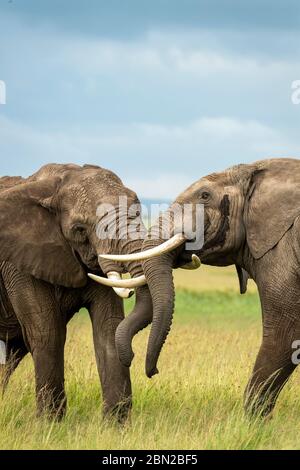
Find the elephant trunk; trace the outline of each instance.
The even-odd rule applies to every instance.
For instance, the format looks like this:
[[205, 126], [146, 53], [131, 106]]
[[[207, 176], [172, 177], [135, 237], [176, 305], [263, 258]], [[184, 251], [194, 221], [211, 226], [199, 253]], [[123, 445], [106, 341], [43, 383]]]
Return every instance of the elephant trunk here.
[[[153, 307], [153, 318], [151, 330], [148, 343], [146, 362], [146, 374], [149, 378], [158, 373], [157, 364], [160, 352], [164, 344], [171, 327], [173, 317], [175, 298], [175, 294], [172, 271], [175, 255], [174, 251], [152, 259], [148, 259], [142, 263], [143, 269], [152, 299]], [[162, 243], [162, 240], [145, 240], [143, 249], [147, 249], [154, 246]]]
[[[170, 330], [173, 318], [175, 294], [172, 271], [175, 259], [182, 248], [185, 238], [184, 236], [180, 234], [180, 230], [175, 230], [173, 214], [167, 213], [159, 219], [158, 224], [152, 227], [148, 235], [143, 244], [143, 252], [149, 254], [153, 248], [161, 247], [159, 256], [148, 258], [141, 258], [142, 264], [137, 267], [142, 267], [148, 287], [140, 288], [137, 294], [137, 302], [134, 310], [120, 325], [117, 332], [117, 345], [122, 364], [130, 366], [133, 356], [131, 345], [132, 338], [139, 330], [147, 326], [152, 320], [153, 322], [148, 343], [146, 362], [146, 375], [150, 378], [158, 372], [157, 367], [157, 363], [160, 352]], [[109, 257], [120, 261], [122, 259], [128, 262], [128, 257]], [[129, 257], [131, 263], [134, 261], [135, 257]], [[151, 309], [148, 295], [152, 300]], [[176, 240], [174, 240], [175, 232], [177, 233]], [[129, 263], [130, 268], [129, 271], [133, 271]], [[168, 240], [165, 244], [164, 240]], [[147, 299], [145, 303], [145, 295]]]
[[[133, 310], [119, 325], [116, 332], [116, 346], [120, 362], [126, 367], [130, 367], [131, 364], [134, 357], [132, 346], [133, 337], [140, 331], [146, 327], [151, 323], [153, 314], [152, 301], [148, 286], [145, 285], [136, 289], [136, 302]], [[125, 263], [126, 272], [129, 272], [132, 278], [143, 275], [143, 270], [140, 261], [131, 261]], [[124, 244], [123, 248], [120, 252], [135, 253], [140, 252], [142, 245], [142, 240], [127, 240]]]
[[134, 336], [140, 331], [145, 328], [151, 323], [153, 314], [152, 307], [152, 301], [148, 286], [142, 286], [137, 289], [136, 294], [136, 302], [133, 310], [119, 325], [116, 331], [116, 346], [120, 362], [126, 367], [130, 367], [134, 356], [132, 348], [132, 341]]
[[[116, 346], [119, 359], [122, 364], [127, 367], [130, 367], [134, 354], [132, 348], [132, 342], [133, 338], [139, 331], [143, 329], [151, 323], [153, 314], [152, 301], [148, 286], [146, 285], [136, 288], [136, 302], [133, 310], [119, 325], [116, 331]], [[126, 240], [120, 241], [118, 252], [121, 253], [136, 253], [141, 251], [142, 244], [142, 240], [138, 239], [139, 240]], [[131, 261], [124, 263], [122, 270], [123, 269], [130, 274], [131, 278], [135, 278], [143, 275], [143, 270], [140, 261]], [[106, 270], [118, 270], [122, 265], [112, 262], [113, 261], [102, 260], [100, 265], [106, 265]]]

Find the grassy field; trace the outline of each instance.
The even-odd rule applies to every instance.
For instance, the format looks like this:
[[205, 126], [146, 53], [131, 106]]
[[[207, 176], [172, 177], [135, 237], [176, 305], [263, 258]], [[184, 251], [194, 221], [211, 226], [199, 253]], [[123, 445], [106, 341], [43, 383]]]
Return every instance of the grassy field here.
[[300, 412], [299, 377], [296, 373], [281, 395], [272, 420], [264, 421], [250, 421], [243, 415], [242, 396], [260, 343], [261, 321], [259, 302], [254, 286], [250, 286], [249, 293], [243, 297], [238, 294], [238, 281], [233, 269], [217, 269], [203, 267], [195, 273], [180, 271], [176, 274], [177, 296], [174, 326], [161, 356], [159, 367], [161, 373], [150, 381], [144, 376], [144, 357], [148, 330], [139, 334], [134, 343], [136, 355], [132, 369], [132, 377], [134, 392], [134, 406], [131, 425], [121, 429], [111, 423], [103, 422], [101, 416], [101, 395], [93, 354], [90, 323], [85, 312], [81, 312], [70, 322], [66, 352], [66, 383], [69, 405], [67, 417], [61, 424], [49, 423], [35, 418], [34, 384], [31, 359], [27, 358], [17, 371], [4, 398], [0, 398], [0, 449], [283, 449], [300, 447], [297, 430], [300, 422]]

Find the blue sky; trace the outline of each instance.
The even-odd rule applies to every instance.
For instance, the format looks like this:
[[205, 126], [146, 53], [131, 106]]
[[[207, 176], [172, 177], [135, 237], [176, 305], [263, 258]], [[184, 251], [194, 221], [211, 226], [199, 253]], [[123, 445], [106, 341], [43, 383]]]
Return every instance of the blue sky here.
[[300, 156], [300, 107], [291, 102], [291, 83], [300, 79], [300, 3], [296, 1], [156, 0], [109, 0], [11, 0], [0, 0], [0, 79], [5, 81], [7, 89], [7, 104], [0, 106], [0, 173], [28, 175], [47, 162], [94, 163], [112, 169], [142, 197], [173, 198], [189, 184], [203, 175], [242, 162], [248, 162], [272, 156]]

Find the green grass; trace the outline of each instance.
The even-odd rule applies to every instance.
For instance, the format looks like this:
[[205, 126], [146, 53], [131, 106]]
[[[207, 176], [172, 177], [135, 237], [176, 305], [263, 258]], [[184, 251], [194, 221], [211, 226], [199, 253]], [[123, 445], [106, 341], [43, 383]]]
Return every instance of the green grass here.
[[211, 291], [205, 292], [191, 292], [185, 289], [180, 291], [176, 298], [176, 310], [175, 321], [180, 323], [195, 322], [206, 327], [221, 328], [230, 324], [231, 328], [235, 328], [256, 323], [259, 318], [259, 302], [257, 294], [251, 293], [243, 297], [232, 291], [222, 292], [215, 292]]
[[[239, 295], [236, 288], [229, 286], [227, 291], [209, 290], [202, 291], [179, 289], [177, 293], [175, 318], [172, 330], [159, 361], [160, 374], [150, 381], [144, 374], [145, 351], [149, 330], [140, 333], [134, 341], [135, 358], [132, 368], [132, 377], [134, 393], [134, 406], [131, 425], [121, 428], [103, 421], [101, 415], [101, 393], [93, 354], [90, 322], [84, 311], [73, 319], [69, 326], [66, 353], [66, 386], [68, 397], [68, 414], [61, 424], [35, 419], [34, 383], [31, 358], [26, 358], [14, 376], [5, 397], [0, 399], [0, 449], [264, 449], [300, 448], [297, 431], [300, 421], [300, 407], [299, 378], [297, 373], [281, 394], [272, 421], [250, 421], [244, 416], [242, 403], [244, 390], [260, 344], [261, 326], [260, 308], [257, 294], [253, 291], [243, 297]], [[127, 309], [133, 304], [130, 299]]]

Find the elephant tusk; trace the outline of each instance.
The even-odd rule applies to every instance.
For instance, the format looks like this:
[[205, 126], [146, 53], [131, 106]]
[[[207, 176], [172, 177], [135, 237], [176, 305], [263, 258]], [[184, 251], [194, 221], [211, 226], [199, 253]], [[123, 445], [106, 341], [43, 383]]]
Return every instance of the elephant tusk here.
[[[113, 287], [113, 289], [118, 296], [125, 299], [128, 298], [130, 298], [133, 294], [134, 296], [134, 289], [122, 288], [117, 287]], [[117, 272], [109, 272], [107, 273], [107, 277], [108, 279], [117, 280], [122, 280], [122, 279], [121, 275]]]
[[120, 297], [126, 299], [127, 299], [133, 296], [134, 295], [134, 291], [133, 289], [121, 288], [113, 287], [114, 292]]
[[191, 262], [186, 264], [186, 265], [181, 266], [181, 269], [191, 270], [195, 270], [199, 268], [201, 265], [201, 261], [199, 257], [195, 254], [192, 255], [192, 260]]
[[158, 246], [141, 252], [125, 255], [117, 255], [107, 254], [99, 255], [99, 258], [121, 262], [138, 261], [149, 259], [172, 251], [182, 244], [186, 242], [186, 237], [182, 234], [177, 234], [165, 242]]
[[129, 279], [110, 279], [103, 277], [98, 276], [94, 274], [88, 273], [88, 277], [92, 279], [98, 283], [102, 285], [105, 285], [110, 287], [131, 289], [133, 288], [142, 286], [146, 284], [146, 279], [144, 275], [135, 278]]

